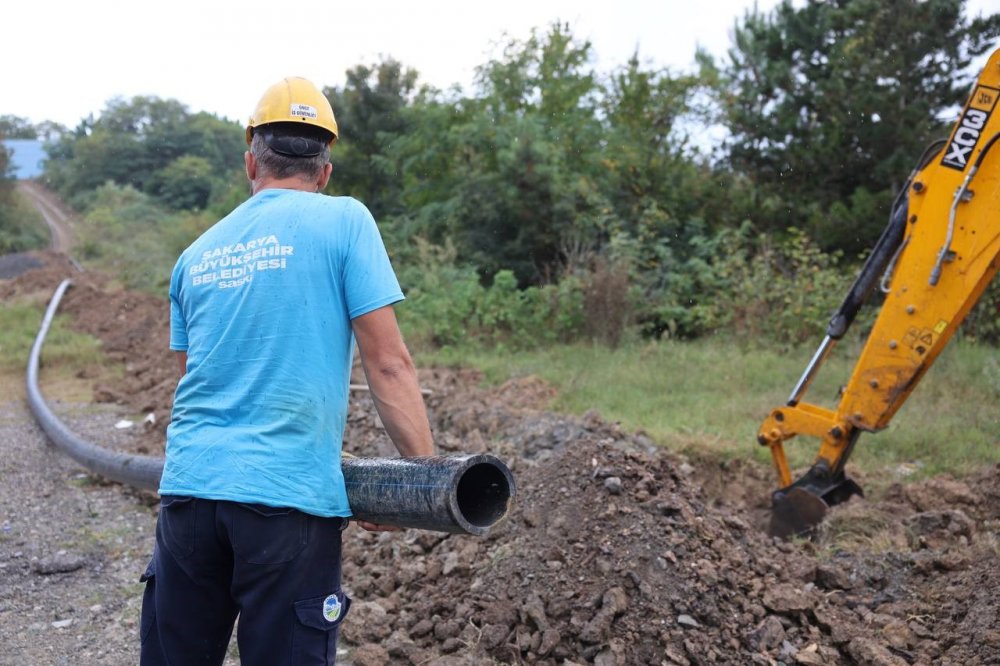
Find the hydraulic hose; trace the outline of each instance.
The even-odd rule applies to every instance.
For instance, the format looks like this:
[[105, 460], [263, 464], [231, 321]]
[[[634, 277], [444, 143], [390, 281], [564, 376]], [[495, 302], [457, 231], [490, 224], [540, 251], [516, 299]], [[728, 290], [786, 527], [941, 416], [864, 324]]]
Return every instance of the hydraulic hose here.
[[[515, 482], [509, 468], [492, 454], [478, 454], [411, 458], [368, 458], [346, 457], [341, 460], [348, 501], [355, 519], [380, 524], [482, 536], [507, 515], [515, 493]], [[29, 406], [40, 426], [57, 448], [91, 471], [116, 482], [156, 492], [164, 462], [163, 457], [145, 456], [116, 452], [81, 439], [56, 417], [45, 401], [38, 387], [38, 370], [42, 347], [60, 301], [72, 282], [67, 278], [59, 285], [49, 304], [29, 356], [26, 380]]]
[[936, 286], [940, 280], [943, 264], [948, 260], [951, 253], [951, 243], [953, 238], [958, 205], [965, 200], [965, 196], [971, 182], [977, 173], [984, 158], [1000, 137], [1000, 133], [996, 133], [985, 145], [967, 174], [953, 198], [949, 211], [949, 215], [945, 241], [938, 254], [936, 262], [931, 271], [929, 282], [929, 286]]

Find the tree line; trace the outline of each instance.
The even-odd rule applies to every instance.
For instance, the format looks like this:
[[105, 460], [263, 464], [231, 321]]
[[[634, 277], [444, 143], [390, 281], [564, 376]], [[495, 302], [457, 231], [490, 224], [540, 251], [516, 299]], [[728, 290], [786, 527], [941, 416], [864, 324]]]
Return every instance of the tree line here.
[[[349, 69], [344, 85], [326, 88], [341, 129], [329, 193], [355, 196], [373, 209], [408, 290], [413, 330], [434, 344], [454, 344], [470, 337], [512, 345], [590, 337], [614, 343], [629, 333], [693, 337], [731, 329], [797, 340], [819, 332], [849, 283], [854, 266], [885, 225], [890, 205], [926, 144], [946, 134], [977, 73], [970, 68], [1000, 38], [1000, 14], [968, 18], [963, 0], [787, 0], [769, 12], [750, 11], [735, 22], [731, 47], [725, 59], [698, 52], [696, 71], [679, 72], [647, 66], [639, 54], [607, 73], [594, 70], [592, 44], [575, 37], [569, 24], [556, 23], [507, 43], [478, 70], [473, 90], [437, 90], [420, 83], [418, 72], [391, 58]], [[85, 251], [128, 266], [127, 256], [113, 256], [106, 239], [149, 239], [166, 264], [197, 233], [244, 199], [242, 126], [169, 100], [139, 97], [116, 101], [49, 144], [45, 179], [98, 227]], [[1000, 334], [996, 288], [973, 317], [969, 335], [995, 340]], [[2, 117], [0, 130], [20, 129], [16, 119]]]

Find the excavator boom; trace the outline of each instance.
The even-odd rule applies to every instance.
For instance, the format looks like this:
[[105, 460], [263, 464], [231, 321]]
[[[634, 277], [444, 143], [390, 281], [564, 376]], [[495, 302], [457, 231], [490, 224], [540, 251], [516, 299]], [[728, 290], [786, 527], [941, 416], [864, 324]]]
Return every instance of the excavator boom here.
[[[758, 431], [758, 443], [769, 447], [782, 485], [772, 496], [771, 534], [783, 537], [807, 532], [822, 520], [828, 507], [862, 491], [846, 474], [845, 465], [861, 433], [883, 430], [917, 385], [1000, 268], [1000, 146], [1000, 67], [999, 49], [988, 60], [947, 140], [929, 148], [894, 203], [889, 223], [837, 313], [831, 319], [825, 338], [784, 406], [772, 410]], [[825, 409], [802, 401], [812, 380], [869, 295], [878, 286], [885, 294], [883, 305], [835, 409]], [[782, 445], [797, 434], [819, 438], [820, 449], [811, 469], [793, 483]]]

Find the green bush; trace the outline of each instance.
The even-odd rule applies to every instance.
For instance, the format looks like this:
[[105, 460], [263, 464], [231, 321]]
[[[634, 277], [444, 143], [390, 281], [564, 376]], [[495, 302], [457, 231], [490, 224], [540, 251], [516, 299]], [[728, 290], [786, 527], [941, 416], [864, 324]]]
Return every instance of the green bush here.
[[842, 264], [840, 253], [824, 253], [800, 230], [792, 228], [784, 239], [778, 241], [766, 236], [759, 239], [755, 253], [747, 260], [737, 251], [724, 262], [731, 283], [727, 303], [725, 298], [715, 298], [716, 307], [726, 307], [728, 312], [720, 320], [728, 319], [728, 327], [742, 336], [786, 343], [799, 343], [822, 337], [830, 318], [839, 306], [854, 277], [855, 270]]
[[162, 204], [176, 210], [191, 210], [204, 209], [210, 200], [217, 179], [211, 163], [205, 158], [193, 155], [183, 155], [165, 166], [150, 177], [148, 185], [149, 192], [158, 198]]
[[578, 278], [569, 277], [557, 283], [519, 290], [513, 271], [503, 269], [494, 275], [491, 286], [483, 285], [475, 268], [455, 263], [455, 251], [453, 245], [437, 246], [417, 239], [417, 259], [403, 262], [396, 266], [408, 300], [399, 310], [401, 323], [411, 343], [436, 347], [472, 345], [521, 349], [580, 339], [584, 330], [584, 285]]
[[[820, 338], [853, 279], [854, 269], [839, 262], [840, 255], [821, 252], [802, 232], [793, 229], [782, 240], [767, 236], [752, 238], [746, 229], [696, 237], [685, 261], [663, 260], [661, 268], [640, 271], [629, 257], [638, 256], [627, 238], [612, 242], [614, 259], [592, 256], [565, 273], [559, 281], [537, 287], [519, 288], [512, 270], [499, 270], [489, 286], [484, 285], [474, 267], [457, 263], [453, 245], [437, 246], [417, 240], [416, 251], [397, 263], [401, 280], [408, 292], [408, 304], [401, 308], [401, 318], [409, 335], [421, 343], [435, 347], [471, 344], [518, 349], [536, 348], [556, 343], [584, 341], [616, 346], [635, 320], [647, 335], [692, 338], [721, 332], [793, 345]], [[671, 258], [674, 248], [664, 245], [656, 250]]]
[[962, 326], [961, 334], [965, 339], [995, 345], [1000, 345], [1000, 276], [996, 276], [981, 297], [977, 305], [973, 307]]
[[116, 274], [126, 286], [165, 295], [173, 266], [179, 253], [204, 229], [212, 222], [211, 215], [185, 212], [174, 213], [164, 208], [148, 195], [128, 185], [122, 186], [109, 182], [95, 190], [79, 226], [80, 240], [78, 254], [83, 261], [92, 263], [104, 271]]
[[839, 253], [824, 253], [801, 231], [792, 229], [782, 238], [767, 235], [751, 236], [749, 224], [737, 229], [724, 230], [715, 234], [700, 233], [692, 235], [686, 248], [663, 243], [655, 249], [660, 257], [657, 267], [650, 267], [632, 277], [643, 293], [637, 313], [644, 334], [651, 337], [695, 338], [717, 333], [731, 333], [747, 339], [763, 338], [782, 343], [799, 343], [820, 336], [850, 285], [855, 269], [844, 264]]
[[49, 234], [39, 212], [16, 191], [12, 181], [0, 179], [0, 254], [45, 248], [49, 241]]

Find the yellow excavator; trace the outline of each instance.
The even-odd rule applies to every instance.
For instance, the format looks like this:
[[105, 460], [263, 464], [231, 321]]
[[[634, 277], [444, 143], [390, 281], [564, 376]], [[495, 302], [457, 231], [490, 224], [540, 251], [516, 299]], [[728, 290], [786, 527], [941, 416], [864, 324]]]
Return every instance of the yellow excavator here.
[[[841, 305], [828, 324], [826, 335], [784, 406], [772, 410], [758, 430], [758, 443], [769, 447], [782, 487], [773, 493], [770, 534], [784, 538], [808, 533], [822, 521], [829, 507], [863, 491], [845, 472], [845, 466], [862, 432], [876, 432], [885, 428], [928, 370], [1000, 268], [1000, 147], [1000, 48], [987, 61], [949, 137], [928, 147], [892, 206], [890, 220]], [[865, 300], [878, 286], [885, 298], [836, 409], [830, 410], [802, 401], [807, 389], [839, 339], [843, 337]], [[798, 434], [820, 438], [820, 450], [811, 468], [793, 483], [783, 444]]]

